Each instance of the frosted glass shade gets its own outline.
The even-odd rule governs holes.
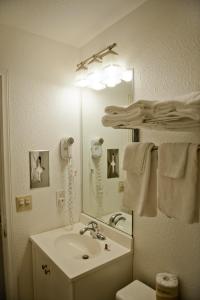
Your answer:
[[[120,83],[121,82],[121,78],[122,70],[120,66],[116,64],[111,64],[113,65],[109,65],[105,67],[104,67],[103,71],[102,82],[108,86],[109,87],[113,87]]]
[[[115,64],[110,64],[101,69],[96,69],[91,72],[88,74],[85,73],[78,77],[75,82],[75,86],[83,88],[86,87],[97,90],[101,90],[107,87],[114,87],[119,84],[123,81],[128,82],[132,81],[133,77],[133,70],[131,69],[125,69],[120,66],[121,65]]]
[[[102,83],[101,82],[97,82],[97,83],[90,84],[88,87],[95,90],[100,90],[105,89],[106,86]]]
[[[83,87],[87,87],[88,83],[88,80],[85,78],[80,78],[82,79],[77,79],[75,82],[75,86],[85,88]]]
[[[131,69],[125,69],[122,73],[122,80],[126,82],[128,82],[132,81],[133,75],[133,70]]]
[[[100,90],[105,88],[105,84],[104,84],[101,82],[102,78],[102,73],[100,71],[97,71],[93,72],[89,74],[88,74],[87,78],[88,82],[88,87],[96,90]]]

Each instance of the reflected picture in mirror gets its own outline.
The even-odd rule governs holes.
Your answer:
[[[115,178],[119,177],[119,150],[117,149],[107,149],[107,178]]]
[[[123,153],[126,145],[133,141],[133,134],[131,129],[115,129],[103,126],[101,120],[104,114],[105,107],[111,105],[126,106],[132,103],[133,97],[132,82],[123,82],[113,88],[107,88],[100,91],[96,91],[89,89],[82,90],[82,123],[83,163],[83,212],[113,227],[131,235],[132,233],[132,211],[128,211],[123,205],[123,196],[125,176],[125,172],[122,168]],[[98,141],[104,141],[99,144]]]

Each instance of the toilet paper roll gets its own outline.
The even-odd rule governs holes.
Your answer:
[[[173,296],[177,296],[178,292],[178,280],[176,276],[176,275],[169,273],[158,273],[156,276],[156,291],[165,293],[165,294]]]
[[[156,291],[156,300],[178,300],[178,295],[168,295],[164,293]]]

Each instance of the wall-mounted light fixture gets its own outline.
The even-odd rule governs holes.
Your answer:
[[[116,56],[118,53],[112,49],[118,45],[115,42],[104,49],[96,53],[84,60],[77,64],[77,68],[76,71],[79,72],[76,79],[75,85],[79,87],[87,87],[96,90],[101,90],[107,87],[113,87],[122,82],[123,81],[127,82],[132,80],[133,73],[132,69],[126,69],[116,63],[110,62],[102,67],[103,58],[108,55]],[[96,69],[92,68],[92,64],[96,66]]]

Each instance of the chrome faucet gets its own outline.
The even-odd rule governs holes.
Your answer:
[[[80,230],[80,233],[82,236],[85,232],[90,231],[90,235],[95,239],[105,240],[106,239],[104,235],[99,232],[99,230],[98,223],[94,221],[90,221],[85,227]]]
[[[122,216],[122,213],[115,213],[117,214],[113,214],[109,219],[109,225],[113,226],[116,218],[119,216]]]
[[[121,214],[123,213],[115,213],[117,214],[113,214],[109,219],[109,225],[112,225],[110,226],[115,227],[120,220],[124,220],[125,222],[126,218]]]
[[[124,216],[120,216],[114,221],[114,225],[118,225],[116,224],[121,220],[126,221],[126,218]]]

